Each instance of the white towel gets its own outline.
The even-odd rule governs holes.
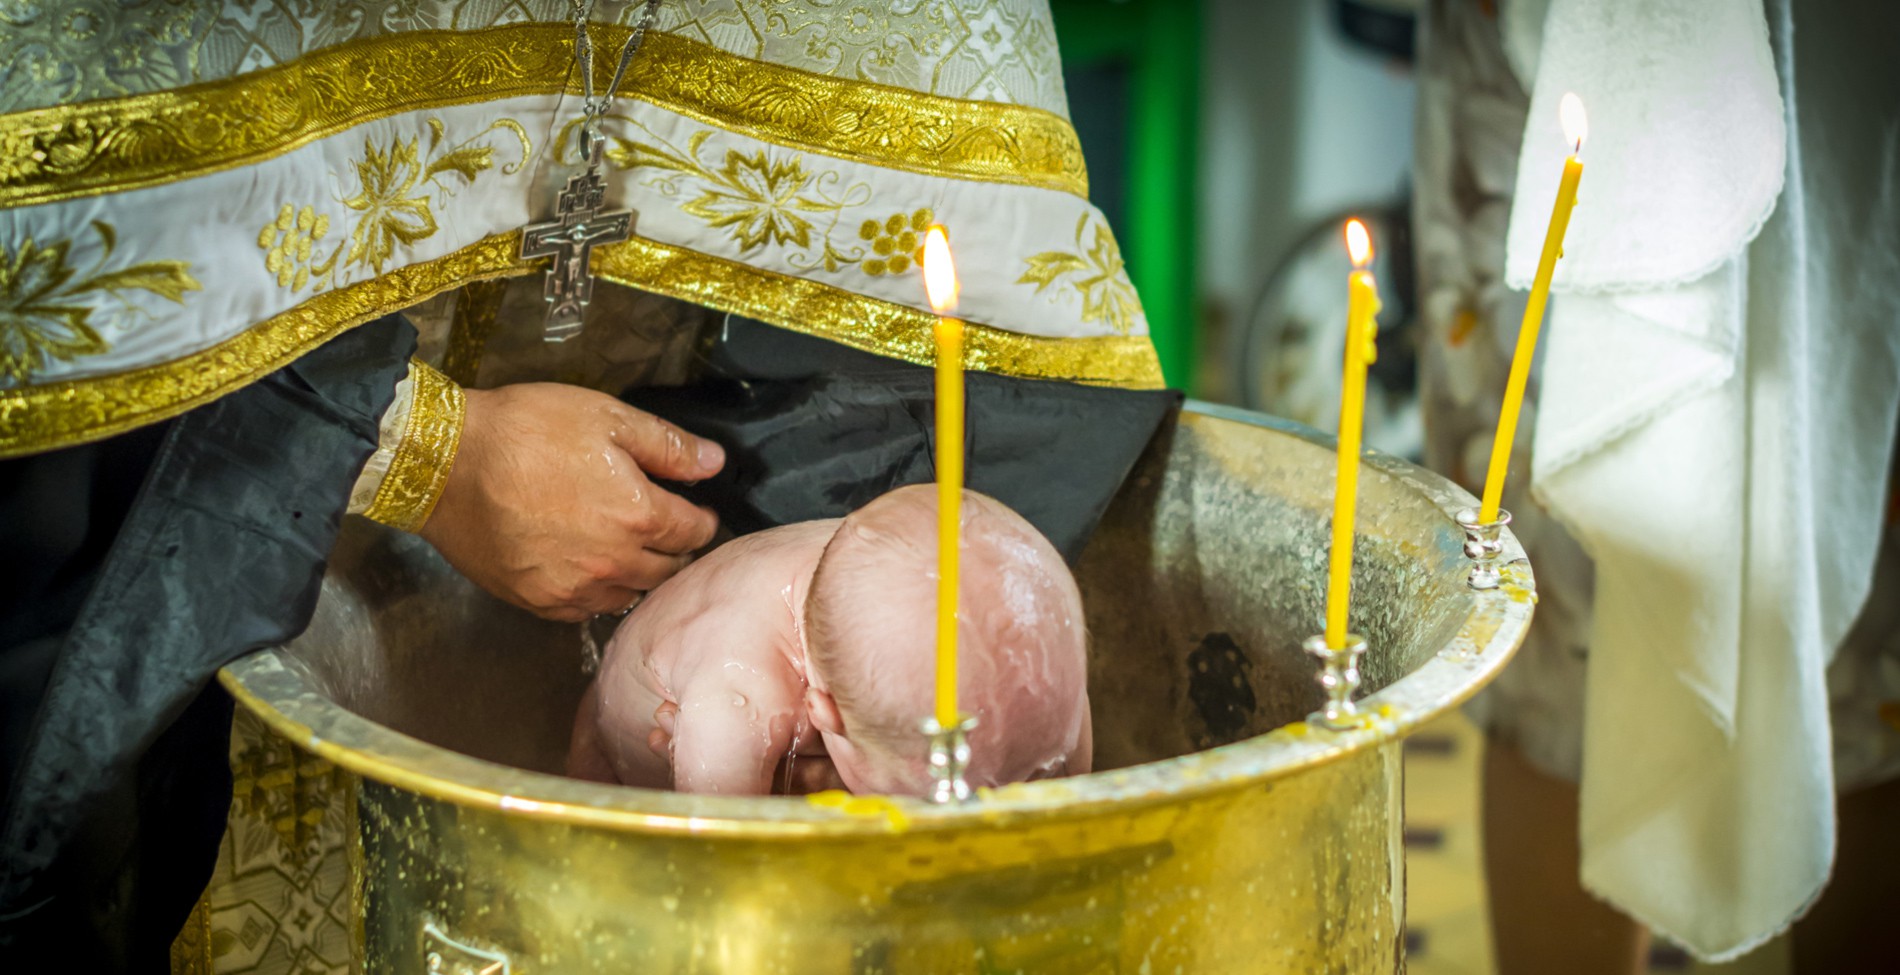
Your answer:
[[[1834,827],[1825,666],[1867,594],[1881,524],[1882,492],[1900,399],[1900,296],[1894,151],[1900,119],[1894,84],[1869,93],[1869,76],[1894,73],[1837,11],[1818,13],[1835,55],[1794,34],[1787,1],[1715,0],[1551,0],[1539,49],[1508,242],[1507,280],[1529,286],[1566,149],[1555,106],[1566,90],[1580,94],[1591,118],[1579,199],[1556,276],[1534,443],[1533,492],[1591,554],[1598,572],[1585,711],[1581,838],[1584,884],[1655,931],[1709,960],[1745,953],[1794,921],[1824,886],[1833,857]],[[1797,89],[1795,42],[1810,56]]]

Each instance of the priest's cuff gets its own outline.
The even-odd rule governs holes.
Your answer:
[[[409,375],[398,384],[394,400],[382,419],[378,447],[365,465],[352,490],[349,511],[407,532],[418,532],[428,519],[442,493],[459,446],[465,411],[465,393],[455,381],[420,361],[411,361]]]

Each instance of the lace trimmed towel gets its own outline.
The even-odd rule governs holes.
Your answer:
[[[1833,854],[1834,828],[1825,667],[1869,590],[1900,385],[1897,283],[1878,277],[1895,267],[1893,135],[1900,127],[1893,86],[1871,95],[1866,74],[1885,73],[1875,48],[1802,63],[1818,79],[1797,90],[1790,0],[1710,0],[1550,0],[1542,34],[1508,240],[1507,277],[1514,288],[1529,286],[1565,151],[1556,104],[1566,90],[1583,97],[1591,120],[1579,201],[1556,276],[1534,445],[1534,494],[1589,552],[1598,571],[1586,698],[1580,839],[1584,884],[1637,919],[1705,959],[1731,958],[1761,943],[1798,918],[1826,882]],[[1877,113],[1857,127],[1836,102]],[[1845,241],[1848,222],[1867,229]]]

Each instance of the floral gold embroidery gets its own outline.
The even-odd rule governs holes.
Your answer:
[[[913,264],[922,265],[922,238],[934,219],[933,211],[928,208],[920,208],[908,216],[895,213],[882,223],[868,219],[860,226],[859,237],[870,244],[873,255],[862,262],[861,269],[867,274],[874,276],[905,273]]]
[[[1096,224],[1092,242],[1084,248],[1083,238],[1092,216],[1085,212],[1076,225],[1077,252],[1048,251],[1026,258],[1027,269],[1016,283],[1034,285],[1038,294],[1057,283],[1066,283],[1082,300],[1082,321],[1105,323],[1119,333],[1129,334],[1141,312],[1139,298],[1127,276],[1117,242],[1105,223]]]
[[[318,295],[209,348],[172,361],[106,375],[0,390],[0,459],[96,440],[172,416],[249,384],[358,323],[415,304],[447,289],[494,276],[528,274],[535,268],[518,260],[521,236],[517,230],[488,237],[445,256],[413,264]],[[780,274],[637,236],[599,251],[600,278],[755,318],[885,356],[927,365],[935,359],[932,314],[811,280]],[[1043,338],[972,325],[966,337],[970,369],[1140,389],[1160,388],[1163,381],[1152,345],[1140,335],[1063,339]]]
[[[865,247],[838,248],[833,239],[845,211],[867,205],[873,191],[863,182],[850,183],[839,171],[807,172],[800,154],[761,149],[749,154],[730,148],[717,168],[702,161],[706,143],[715,133],[710,128],[692,134],[683,150],[627,115],[609,115],[644,134],[648,141],[612,135],[606,156],[610,164],[629,171],[650,170],[645,183],[671,199],[694,194],[679,209],[715,228],[728,228],[742,255],[767,246],[786,250],[788,263],[804,271],[821,266],[831,271],[859,263],[867,254]],[[567,144],[577,122],[568,124],[555,143],[555,158],[564,160]]]
[[[399,245],[405,247],[432,236],[438,228],[427,195],[411,195],[421,175],[417,140],[397,141],[384,151],[366,140],[364,158],[354,163],[361,187],[359,193],[343,201],[344,205],[362,214],[352,233],[347,260],[351,265],[368,266],[379,274]]]
[[[94,441],[175,415],[250,384],[359,323],[413,305],[447,289],[498,274],[526,274],[533,268],[519,261],[520,232],[492,235],[444,256],[391,269],[390,273],[341,286],[314,296],[215,345],[174,360],[101,376],[58,381],[0,390],[0,458],[29,454],[54,447]]]
[[[922,237],[935,217],[930,207],[861,222],[855,242],[838,243],[837,232],[846,211],[868,206],[872,190],[864,183],[850,183],[836,170],[808,171],[798,154],[783,155],[764,149],[749,154],[730,149],[716,170],[700,160],[713,130],[695,132],[683,150],[627,116],[608,116],[644,132],[651,142],[611,135],[606,157],[613,166],[631,171],[645,169],[658,171],[645,182],[665,195],[676,198],[696,190],[698,195],[680,205],[680,210],[716,228],[728,228],[742,255],[767,246],[786,249],[788,262],[797,269],[834,271],[855,265],[869,276],[902,274],[921,263]],[[575,123],[570,123],[555,142],[556,158],[564,158]],[[821,229],[807,213],[823,221]]]
[[[700,172],[711,181],[700,196],[680,208],[716,227],[730,227],[744,253],[769,243],[809,248],[812,223],[799,213],[824,213],[836,207],[800,194],[811,181],[796,158],[769,159],[764,149],[748,157],[736,150],[728,150],[724,167],[716,173]]]
[[[338,241],[326,252],[318,250],[330,228],[330,219],[311,205],[283,204],[275,219],[263,226],[257,241],[268,271],[275,275],[279,286],[298,293],[308,285],[316,292],[338,285],[338,276],[351,269],[380,274],[397,253],[433,236],[440,228],[433,208],[495,167],[495,147],[479,141],[500,129],[513,134],[520,143],[521,158],[500,168],[504,176],[519,172],[532,151],[525,129],[515,120],[502,118],[471,139],[442,149],[445,127],[438,118],[428,118],[429,148],[425,158],[419,137],[393,139],[383,146],[366,139],[362,156],[351,164],[359,185],[356,193],[337,201],[355,214],[347,241]]]
[[[101,292],[117,300],[130,318],[146,314],[133,300],[132,292],[146,292],[182,304],[184,291],[201,290],[199,282],[190,274],[188,261],[150,261],[115,270],[105,270],[117,244],[113,226],[96,220],[91,225],[102,241],[104,252],[92,269],[75,280],[76,271],[66,263],[72,241],[40,246],[29,236],[12,252],[0,247],[0,385],[22,385],[50,359],[63,361],[106,352],[111,346],[90,321],[95,307],[82,296]]]

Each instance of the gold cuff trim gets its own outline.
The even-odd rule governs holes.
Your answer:
[[[122,373],[0,390],[0,459],[97,440],[185,412],[267,375],[348,328],[473,281],[534,272],[546,265],[518,262],[520,231],[490,236],[444,257],[403,267],[382,276],[318,295],[209,349],[166,363]],[[934,363],[934,316],[920,310],[663,243],[638,237],[595,251],[595,271],[608,280],[759,319],[791,330],[832,340],[854,348],[922,365]],[[1057,339],[1030,336],[966,322],[966,355],[969,368],[1009,375],[1144,389],[1165,385],[1152,345],[1145,335]]]
[[[602,278],[728,312],[741,313],[793,331],[829,339],[861,350],[921,365],[935,364],[934,314],[827,285],[636,236],[597,251],[594,269]],[[965,321],[965,352],[967,368],[1015,376],[1144,389],[1162,389],[1165,384],[1151,340],[1145,335],[1061,338],[1031,336]]]
[[[210,348],[173,361],[115,374],[0,390],[0,458],[97,440],[185,412],[240,388],[280,368],[347,329],[471,281],[529,270],[517,262],[519,231],[489,237],[441,258],[396,269],[382,276],[318,295]]]
[[[466,405],[464,391],[456,382],[422,362],[412,364],[413,390],[412,406],[404,432],[388,470],[365,517],[406,532],[418,532],[427,521],[443,491],[459,447]]]
[[[259,162],[370,121],[418,110],[523,96],[579,92],[579,80],[567,78],[573,61],[571,26],[523,24],[469,31],[415,31],[344,44],[236,78],[152,93],[0,115],[0,209],[144,188]],[[1067,120],[1036,108],[950,98],[870,83],[840,79],[740,57],[677,35],[654,33],[634,66],[623,94],[739,133],[855,160],[936,176],[1044,187],[1087,197],[1087,182],[1079,141]],[[617,51],[629,28],[596,24],[596,48]],[[612,58],[596,61],[601,87],[609,80]]]

